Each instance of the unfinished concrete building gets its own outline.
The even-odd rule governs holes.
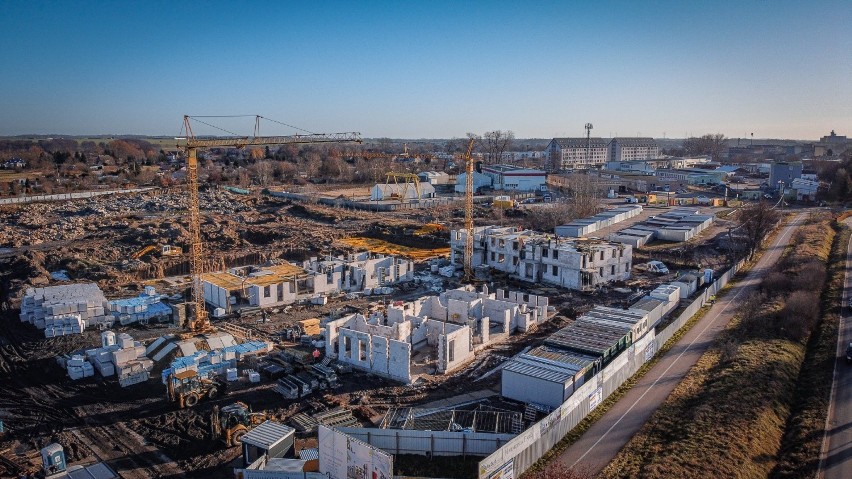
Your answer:
[[[606,283],[629,279],[632,263],[632,246],[596,239],[560,239],[537,232],[510,227],[485,226],[474,228],[473,266],[486,265],[494,269],[507,273],[523,281],[548,283],[576,290],[588,291]],[[466,229],[451,231],[451,261],[460,267],[465,247]]]
[[[393,256],[375,255],[366,252],[319,260],[315,258],[305,261],[301,267],[290,263],[268,266],[251,266],[232,268],[224,272],[208,273],[203,275],[204,296],[207,303],[216,308],[221,308],[229,313],[233,307],[248,306],[265,308],[285,305],[323,295],[344,292],[363,291],[413,279],[413,261]]]
[[[485,287],[480,293],[469,286],[443,292],[438,296],[428,296],[409,303],[390,306],[383,312],[376,312],[367,317],[361,314],[354,314],[326,323],[326,355],[356,368],[408,384],[418,376],[435,372],[441,374],[452,372],[473,358],[476,351],[492,343],[506,338],[515,331],[527,332],[546,319],[548,300],[544,297],[500,290],[496,293],[489,293]]]

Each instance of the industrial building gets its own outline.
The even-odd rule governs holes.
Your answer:
[[[553,138],[546,148],[552,168],[566,170],[596,168],[603,166],[609,160],[609,145],[606,139],[598,138],[584,138]]]
[[[473,189],[476,194],[482,188],[488,188],[492,187],[492,177],[475,171],[473,173]],[[466,183],[467,173],[462,173],[457,176],[457,180],[454,189],[458,193],[464,193],[466,190]]]
[[[609,240],[634,247],[641,247],[653,240],[658,240],[676,242],[683,242],[689,240],[710,226],[714,220],[714,215],[701,214],[700,210],[688,208],[677,208],[649,218],[642,222],[621,230],[609,236]]]
[[[288,263],[266,266],[252,266],[232,268],[224,272],[207,273],[203,275],[204,298],[213,308],[222,308],[226,314],[237,306],[270,307],[290,304],[298,300],[306,300],[317,296],[342,292],[358,292],[413,279],[413,261],[393,256],[375,255],[364,252],[341,257],[329,257],[323,260],[312,258],[299,266]]]
[[[565,225],[555,227],[555,235],[562,237],[581,237],[590,235],[598,230],[618,223],[634,217],[640,214],[643,208],[639,205],[627,205],[614,208],[587,218],[575,220]]]
[[[781,186],[781,182],[788,187],[792,184],[793,180],[801,177],[802,173],[802,162],[775,162],[770,165],[769,180],[769,188],[775,190],[779,189]]]
[[[541,170],[531,169],[508,165],[495,165],[482,168],[482,173],[491,178],[493,189],[500,190],[535,191],[543,188],[546,183],[546,173]]]
[[[656,174],[657,178],[662,181],[676,181],[681,184],[692,185],[714,185],[723,183],[727,175],[724,171],[714,170],[708,170],[697,168],[684,168],[682,169],[657,169]]]
[[[544,282],[572,289],[588,291],[609,282],[629,279],[632,260],[632,248],[628,245],[593,239],[578,239],[564,240],[533,231],[510,227],[485,226],[474,228],[473,267],[485,265],[528,282]],[[466,229],[451,231],[451,262],[461,265],[465,245]]]
[[[472,359],[476,351],[496,341],[505,339],[515,331],[525,332],[533,329],[546,318],[548,302],[546,297],[509,292],[502,290],[490,294],[486,287],[479,293],[470,286],[446,291],[437,296],[427,296],[412,302],[389,306],[385,312],[376,312],[368,316],[356,313],[326,323],[326,355],[352,367],[405,383],[413,382],[414,378],[433,369],[442,374],[454,371]]]
[[[636,137],[617,137],[610,140],[609,147],[609,161],[615,162],[637,160],[646,160],[659,158],[661,154],[661,150],[655,139],[648,137],[644,138]]]

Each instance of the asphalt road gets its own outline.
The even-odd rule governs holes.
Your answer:
[[[616,455],[630,439],[648,420],[685,376],[731,319],[739,303],[758,285],[761,278],[779,258],[804,215],[800,213],[780,234],[745,278],[730,288],[692,329],[687,332],[635,386],[602,417],[577,441],[560,455],[558,461],[593,474],[598,474]]]
[[[829,408],[823,448],[821,456],[819,477],[827,479],[852,479],[852,365],[847,363],[845,357],[846,346],[852,341],[852,316],[847,302],[852,295],[852,238],[847,248],[846,265],[846,274],[843,298],[843,305],[838,334],[838,342],[831,398]],[[845,220],[848,226],[852,226],[852,217]]]

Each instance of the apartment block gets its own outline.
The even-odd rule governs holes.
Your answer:
[[[639,160],[646,160],[659,158],[661,154],[661,150],[659,146],[653,138],[643,138],[617,137],[611,139],[609,146],[609,161],[615,162]]]
[[[474,228],[473,267],[484,265],[514,276],[523,281],[548,283],[576,290],[588,291],[606,283],[629,279],[632,263],[632,246],[596,239],[559,239],[554,236],[512,227],[485,226]],[[451,231],[451,260],[458,265],[462,265],[467,229]]]
[[[572,170],[578,169],[601,168],[609,159],[609,146],[607,140],[600,138],[553,138],[546,148],[552,169]]]

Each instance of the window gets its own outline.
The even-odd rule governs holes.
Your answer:
[[[558,259],[558,250],[554,249],[553,254],[553,259]]]
[[[284,287],[283,283],[277,285],[278,302],[279,301],[283,301],[284,297]]]
[[[498,259],[498,263],[502,263],[505,262],[505,255],[503,254],[499,254]]]
[[[616,265],[612,265],[611,268],[611,275],[615,275],[616,273]]]
[[[518,241],[514,241],[512,245],[513,250],[517,251],[519,247],[519,245]]]
[[[612,258],[615,258],[616,256],[616,250],[614,250],[616,249],[612,250]]]
[[[542,251],[542,253],[543,257],[547,258],[549,254],[549,250],[546,248],[545,247]]]
[[[604,260],[604,251],[601,251],[600,254],[600,260]]]
[[[600,267],[599,270],[599,274],[602,278],[604,274],[604,272],[603,267]]]
[[[491,252],[490,255],[492,263],[493,262],[493,260],[494,262],[496,257],[494,252]]]
[[[361,361],[365,361],[367,360],[366,347],[366,342],[360,340],[358,341],[359,349],[359,360]]]
[[[619,249],[619,257],[623,257],[623,249]]]
[[[556,265],[552,265],[552,275],[554,276],[558,276],[558,268]]]
[[[585,254],[582,257],[582,268],[586,268],[587,258]]]
[[[453,362],[454,360],[454,350],[455,340],[450,340],[448,343],[448,362]]]
[[[271,290],[270,286],[265,286],[264,288],[263,297],[266,298],[267,298],[271,296]]]

